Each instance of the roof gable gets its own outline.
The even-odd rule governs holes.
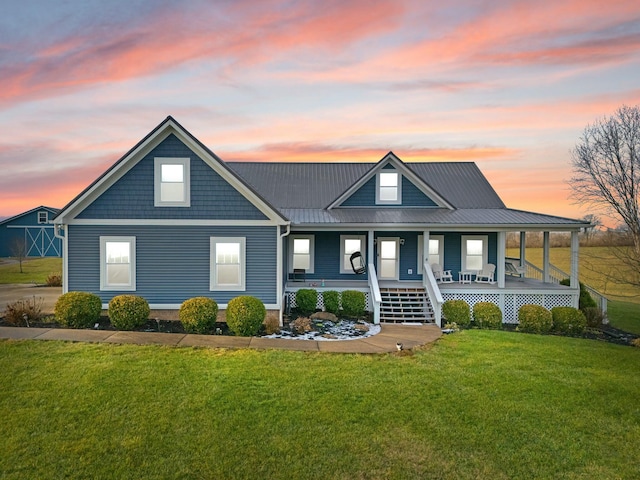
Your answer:
[[[162,148],[178,149],[182,148],[196,156],[196,172],[192,172],[191,181],[196,183],[207,179],[222,190],[218,192],[229,202],[229,192],[236,192],[236,199],[231,199],[234,207],[239,206],[248,212],[247,204],[260,213],[260,217],[281,223],[286,223],[286,219],[261,196],[225,165],[223,161],[194,137],[176,121],[169,116],[151,132],[65,207],[55,219],[56,223],[65,223],[76,218],[110,218],[108,210],[100,209],[98,204],[106,205],[113,202],[114,198],[122,198],[125,191],[127,195],[152,195],[154,186],[151,176],[151,185],[134,185],[124,177],[130,173],[145,176],[144,169],[148,180],[149,160]],[[191,208],[161,208],[157,209],[141,208],[136,202],[136,209],[125,217],[119,216],[114,218],[150,218],[157,217],[166,218],[169,213],[179,215],[186,211],[190,212],[188,218],[212,219],[211,215],[206,213],[203,206],[200,212]],[[223,209],[214,209],[217,219],[224,218]],[[182,154],[176,150],[176,155]]]
[[[370,206],[378,208],[386,206],[375,203],[376,177],[378,173],[384,170],[396,170],[402,177],[402,187],[403,197],[400,205],[394,205],[394,208],[412,206],[454,208],[451,204],[435,190],[406,166],[391,150],[371,169],[330,204],[327,209],[350,206]],[[408,195],[405,203],[404,192],[405,185],[413,195]]]
[[[0,221],[0,225],[7,224],[23,218],[32,214],[34,214],[40,211],[46,211],[51,214],[51,218],[56,215],[60,210],[52,207],[42,206],[38,207],[34,208],[25,212],[6,218]]]

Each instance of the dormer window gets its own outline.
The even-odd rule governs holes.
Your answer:
[[[155,182],[155,206],[182,207],[186,207],[190,206],[190,158],[155,158],[154,172]]]
[[[46,211],[39,211],[38,214],[38,224],[47,224],[48,222],[48,212]]]
[[[382,170],[377,176],[376,204],[401,204],[401,176],[398,172],[391,170]]]

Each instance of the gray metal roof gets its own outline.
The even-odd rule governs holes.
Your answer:
[[[352,208],[333,209],[285,208],[280,210],[295,225],[339,224],[350,225],[384,224],[397,226],[418,224],[422,226],[456,226],[479,227],[486,226],[512,228],[522,227],[535,228],[578,228],[586,225],[583,221],[525,211],[504,208],[476,209],[462,209],[452,210],[441,208]]]
[[[228,166],[265,198],[270,204],[278,208],[325,208],[347,190],[377,164],[373,163],[282,163],[260,162],[227,162]],[[441,163],[432,162],[428,163],[404,163],[404,166],[414,172],[423,182],[434,190],[456,208],[504,208],[504,204],[475,164],[467,162]]]

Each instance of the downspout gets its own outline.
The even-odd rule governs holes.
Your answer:
[[[284,306],[283,277],[284,272],[283,249],[283,239],[289,235],[291,230],[291,225],[289,221],[286,225],[286,229],[284,233],[279,233],[279,241],[277,247],[277,268],[278,266],[277,275],[277,296],[280,305],[279,312],[279,322],[280,326],[283,326],[283,310]]]
[[[67,229],[67,225],[63,224],[58,224],[54,223],[54,236],[59,239],[61,239],[62,247],[62,288],[62,293],[68,293],[68,258]],[[60,230],[64,230],[64,235],[60,235]]]

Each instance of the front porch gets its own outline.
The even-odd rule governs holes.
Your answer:
[[[577,305],[578,292],[575,288],[528,277],[521,278],[505,276],[503,288],[496,283],[479,283],[474,281],[470,283],[461,283],[457,281],[450,283],[440,283],[436,284],[443,301],[457,299],[465,300],[472,309],[477,302],[492,302],[499,306],[503,313],[503,323],[517,324],[517,314],[520,307],[525,304],[537,304],[549,309],[558,306],[573,306]],[[376,307],[375,303],[376,293],[367,280],[326,280],[322,282],[313,281],[309,282],[290,281],[285,284],[285,304],[290,309],[295,307],[295,292],[304,288],[315,289],[318,293],[317,309],[324,310],[322,292],[330,290],[340,291],[349,290],[362,291],[365,295],[366,306],[367,311],[375,313]],[[378,286],[378,295],[380,290],[396,288],[418,288],[428,290],[423,282],[409,281],[379,281]],[[431,305],[435,303],[436,292],[428,294]],[[435,323],[439,323],[439,316]]]

